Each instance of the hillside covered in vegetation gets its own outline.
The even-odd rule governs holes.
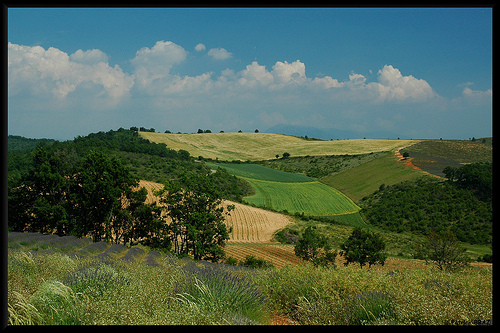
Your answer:
[[[169,148],[164,144],[151,142],[142,138],[136,130],[121,129],[104,132],[92,133],[86,136],[79,136],[72,140],[63,142],[42,140],[36,142],[38,146],[43,146],[49,156],[56,155],[64,157],[64,162],[74,165],[81,159],[92,151],[98,151],[110,157],[117,157],[136,179],[148,180],[160,183],[178,178],[181,173],[209,173],[210,169],[203,164],[198,162],[185,150],[177,151]],[[30,139],[9,136],[8,141],[16,144],[9,145],[8,168],[8,176],[9,182],[19,178],[22,173],[26,173],[33,169],[32,158],[33,145],[20,144],[19,141],[30,142]],[[253,193],[251,187],[245,182],[221,170],[212,176],[217,187],[225,199],[240,202],[244,196]],[[27,149],[20,149],[16,147],[22,147]]]
[[[383,186],[375,193],[363,199],[357,203],[362,207],[362,213],[365,219],[369,223],[387,230],[398,232],[408,231],[424,235],[432,231],[438,232],[449,229],[460,241],[475,244],[490,244],[492,240],[492,200],[481,200],[469,190],[458,186],[452,183],[428,177],[423,177],[413,181],[406,181],[392,186]]]

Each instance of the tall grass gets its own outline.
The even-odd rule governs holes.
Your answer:
[[[345,267],[334,269],[317,268],[307,265],[302,265],[275,270],[261,271],[255,275],[254,282],[262,287],[276,310],[302,324],[370,324],[427,325],[492,323],[492,281],[491,270],[474,268],[465,269],[459,272],[451,273],[442,272],[428,267],[389,271],[382,269],[359,269],[359,267]],[[429,281],[440,281],[431,285]]]
[[[246,269],[198,263],[162,257],[157,260],[159,266],[150,266],[140,261],[125,262],[106,259],[69,257],[60,253],[37,255],[19,251],[8,252],[8,322],[12,325],[35,324],[129,325],[220,324],[268,324],[271,312],[276,312],[301,324],[335,324],[340,325],[363,324],[414,324],[427,325],[492,323],[492,269],[472,267],[455,272],[442,272],[414,261],[401,261],[400,266],[392,262],[382,267],[377,265],[371,269],[338,265],[336,269],[316,268],[308,264],[265,269]]]

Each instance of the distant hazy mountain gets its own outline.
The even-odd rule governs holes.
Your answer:
[[[398,137],[401,139],[411,139],[408,137],[399,135],[386,131],[358,132],[349,130],[329,129],[323,129],[311,127],[279,124],[268,129],[263,132],[270,133],[283,134],[297,136],[307,136],[310,138],[315,138],[327,140],[331,140],[357,139],[367,138],[368,139],[397,139]]]

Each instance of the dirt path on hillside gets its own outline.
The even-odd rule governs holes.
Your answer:
[[[398,160],[400,162],[405,166],[410,167],[423,173],[427,175],[428,175],[442,179],[446,179],[446,178],[430,173],[416,166],[412,163],[413,158],[408,157],[404,158],[400,152],[399,151],[409,146],[404,146],[406,147],[402,147],[395,150],[395,156]]]

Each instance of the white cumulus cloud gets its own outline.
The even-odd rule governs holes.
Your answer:
[[[232,57],[232,53],[223,48],[213,48],[208,51],[208,55],[212,57],[215,60],[225,60]]]
[[[411,75],[403,76],[399,70],[391,65],[385,65],[382,69],[378,71],[378,82],[389,89],[386,91],[385,98],[390,101],[398,101],[409,100],[417,102],[423,101],[435,97],[436,94],[431,87],[425,80],[416,78]]]
[[[478,99],[487,98],[491,98],[492,96],[492,91],[493,90],[489,89],[485,91],[473,90],[468,87],[465,87],[462,93],[464,97],[471,98],[480,98]]]
[[[200,43],[195,46],[195,50],[199,52],[200,51],[202,51],[206,49],[206,46],[204,44]]]
[[[96,64],[100,62],[108,63],[108,56],[103,52],[101,50],[95,49],[84,51],[80,49],[70,56],[70,60],[74,62],[86,64]]]
[[[246,66],[244,70],[239,73],[241,77],[238,82],[242,85],[249,86],[254,86],[258,84],[266,86],[272,83],[274,79],[273,75],[268,71],[266,70],[265,66],[260,65],[255,61],[251,64]]]
[[[107,60],[107,56],[102,51],[96,50],[76,52],[71,56],[56,48],[51,47],[46,50],[38,45],[33,47],[14,44],[8,42],[8,74],[9,96],[20,94],[30,96],[66,98],[70,93],[80,90],[85,90],[92,86],[93,96],[109,96],[113,104],[128,93],[133,84],[133,78],[123,72],[119,66],[110,67],[108,63],[100,60]]]
[[[168,80],[170,71],[173,66],[182,62],[186,59],[188,53],[183,47],[170,41],[157,41],[155,45],[151,48],[147,47],[142,48],[136,52],[136,56],[130,61],[135,68],[134,70],[135,82],[138,89],[149,90],[147,94],[155,94],[155,92],[161,92],[160,82],[155,82],[153,85],[153,81],[157,80],[161,81]]]
[[[296,62],[288,63],[287,61],[283,62],[277,61],[273,68],[272,73],[276,81],[280,83],[287,83],[291,82],[300,84],[305,83],[306,79],[305,68],[305,64],[298,60],[294,61]]]

